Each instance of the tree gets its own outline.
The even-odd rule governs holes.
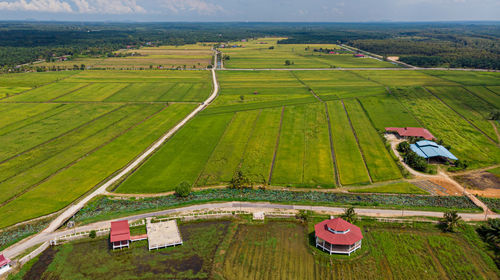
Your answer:
[[[251,182],[249,178],[240,170],[234,175],[230,182],[229,187],[235,189],[251,188]]]
[[[408,142],[404,141],[404,142],[399,143],[397,147],[397,150],[401,153],[405,154],[412,149],[410,149],[410,144]]]
[[[350,207],[345,209],[343,214],[340,217],[350,223],[352,223],[356,222],[358,218],[356,213],[353,207]]]
[[[95,230],[91,230],[89,234],[89,237],[93,239],[95,239],[97,235]]]
[[[289,60],[285,60],[285,65],[287,66],[291,65],[291,61]]]
[[[457,213],[457,211],[448,211],[444,213],[443,218],[441,221],[441,224],[443,231],[453,232],[456,227],[460,225],[461,218]]]
[[[240,95],[240,100],[243,101],[244,101],[245,97],[244,95]]]
[[[187,182],[183,181],[183,182],[176,186],[175,190],[175,194],[179,197],[188,197],[192,190],[192,186]]]

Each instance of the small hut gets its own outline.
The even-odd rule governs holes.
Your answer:
[[[315,225],[316,247],[320,248],[330,254],[345,254],[349,255],[361,247],[363,237],[360,228],[340,218],[334,218],[336,219],[326,220]]]

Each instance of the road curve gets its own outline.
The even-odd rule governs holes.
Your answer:
[[[153,212],[135,215],[118,219],[99,222],[79,227],[72,229],[55,232],[43,232],[31,238],[10,247],[3,252],[8,258],[14,258],[28,249],[39,244],[55,239],[59,237],[77,232],[81,232],[105,228],[109,228],[112,221],[121,220],[128,220],[132,221],[151,217],[169,215],[184,212],[204,210],[222,209],[243,210],[247,209],[258,210],[286,209],[289,210],[305,210],[326,212],[333,215],[339,214],[344,212],[344,208],[338,207],[297,205],[279,204],[275,204],[267,202],[223,202],[221,203],[210,203],[195,205]],[[444,212],[439,212],[412,210],[397,210],[369,208],[356,208],[355,210],[359,215],[373,217],[422,217],[441,218]],[[488,218],[500,218],[500,214],[494,214],[486,215],[483,213],[459,213],[463,220],[470,221],[479,221]]]

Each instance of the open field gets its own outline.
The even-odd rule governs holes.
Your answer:
[[[131,248],[118,251],[110,251],[107,239],[76,242],[50,248],[39,257],[26,265],[13,279],[38,279],[71,278],[94,279],[107,277],[112,274],[120,278],[155,279],[171,278],[196,279],[218,278],[229,279],[401,279],[498,279],[500,272],[492,259],[486,244],[482,242],[472,226],[467,225],[457,233],[442,233],[435,225],[422,223],[401,224],[366,221],[358,222],[364,236],[362,248],[349,257],[335,255],[331,256],[314,247],[314,224],[326,217],[311,216],[308,223],[285,220],[273,220],[258,224],[248,222],[243,219],[232,220],[192,222],[179,225],[184,241],[184,245],[149,252],[145,241],[134,243]]]
[[[62,279],[111,279],[135,279],[208,279],[212,273],[213,261],[217,248],[227,234],[228,227],[230,222],[219,221],[217,222],[205,222],[181,224],[180,229],[184,243],[180,246],[163,249],[156,251],[149,251],[147,247],[147,241],[136,242],[128,249],[113,251],[108,248],[108,238],[101,238],[96,240],[66,244],[58,247],[51,247],[34,261],[27,264],[20,273],[12,279],[51,279],[55,278]]]
[[[333,68],[337,67],[344,68],[358,68],[399,67],[391,63],[371,58],[358,58],[354,57],[352,52],[343,50],[339,46],[331,44],[276,44],[280,38],[260,38],[258,39],[251,39],[246,42],[231,42],[224,48],[218,48],[224,55],[230,57],[224,61],[224,67],[229,68],[252,68],[256,69],[269,68]],[[319,48],[335,50],[336,54],[320,52],[315,52],[314,49],[321,49]],[[285,64],[286,59],[290,61],[290,65]]]
[[[363,71],[352,71],[358,75],[376,83],[386,86],[437,86],[456,85],[456,83],[430,75],[425,72],[421,71],[389,71],[391,70],[384,71],[367,70]]]
[[[0,137],[2,144],[0,148],[0,210],[5,215],[0,218],[0,228],[28,219],[48,214],[61,209],[97,185],[113,173],[123,167],[193,109],[196,105],[137,102],[106,102],[105,99],[119,92],[131,84],[127,77],[135,78],[141,74],[120,72],[114,82],[112,72],[106,71],[72,73],[72,81],[66,80],[47,84],[4,99],[0,103]],[[164,73],[158,73],[151,84],[158,84],[182,82],[190,84],[195,87],[205,81],[208,85],[196,90],[196,99],[202,100],[211,91],[208,75],[196,72],[191,73],[169,73],[165,71],[155,71]],[[137,95],[156,95],[154,86],[151,93],[138,91]],[[172,96],[177,96],[177,89],[170,89]],[[90,83],[80,81],[79,79],[92,79]],[[181,91],[178,96],[187,96]]]
[[[431,71],[422,71],[425,73],[442,79],[451,81],[462,85],[473,86],[500,86],[500,78],[498,73],[492,72],[479,72],[457,71]]]
[[[46,62],[34,64],[35,66],[53,67],[58,67],[61,69],[73,69],[74,65],[81,67],[82,63],[87,69],[149,69],[153,68],[170,69],[175,69],[179,68],[186,69],[203,69],[212,63],[212,56],[213,52],[210,45],[194,44],[192,45],[170,46],[150,47],[146,47],[135,49],[120,50],[116,52],[114,57],[78,57],[72,58],[66,61]]]

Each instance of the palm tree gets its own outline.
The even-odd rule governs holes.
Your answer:
[[[445,212],[443,218],[441,222],[444,230],[446,231],[453,232],[456,227],[458,226],[460,221],[461,221],[461,217],[457,214],[457,211],[447,211],[449,212]]]
[[[341,219],[342,218],[348,222],[351,223],[353,223],[357,221],[357,215],[353,207],[349,207],[344,210],[344,214],[341,215]]]

